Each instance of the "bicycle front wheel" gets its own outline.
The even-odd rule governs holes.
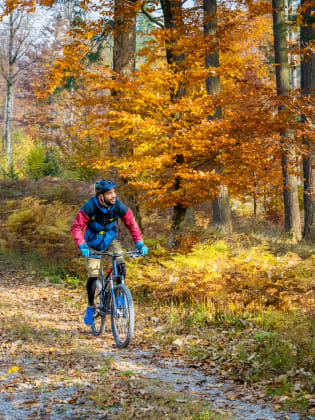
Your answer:
[[[115,301],[116,311],[114,311],[114,306],[112,301],[111,314],[111,325],[114,338],[116,343],[119,348],[127,347],[131,340],[133,336],[134,330],[134,310],[132,297],[130,292],[127,286],[123,284],[120,284],[114,287],[114,297]]]
[[[94,297],[94,301],[96,309],[95,311],[93,324],[91,326],[92,331],[95,337],[96,336],[100,335],[105,332],[106,320],[106,315],[104,311],[102,295],[102,285],[101,283],[98,279],[96,283],[96,288]]]

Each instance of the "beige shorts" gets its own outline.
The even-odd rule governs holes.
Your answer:
[[[87,265],[88,277],[99,277],[100,275],[101,265],[101,261],[100,259],[92,258],[87,258]],[[123,251],[120,241],[116,239],[114,239],[112,243],[109,246],[106,251],[107,251],[111,253],[122,253]],[[124,263],[124,259],[123,256],[118,258],[117,259],[117,263],[120,264],[120,263]],[[109,262],[110,258],[111,257],[104,257],[107,259],[104,261]]]

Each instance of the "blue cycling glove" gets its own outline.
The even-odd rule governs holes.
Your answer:
[[[144,255],[148,253],[148,249],[147,246],[145,246],[143,241],[138,241],[136,242],[137,250],[141,255]]]
[[[89,257],[89,249],[87,244],[86,243],[82,243],[79,247],[84,258],[85,257]]]

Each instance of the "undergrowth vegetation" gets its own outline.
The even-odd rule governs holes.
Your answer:
[[[288,243],[285,251],[285,244],[279,239],[273,240],[266,235],[249,236],[243,233],[236,234],[227,239],[218,239],[216,235],[202,243],[195,244],[189,253],[170,255],[168,251],[156,242],[155,247],[151,241],[151,255],[148,261],[135,260],[129,263],[132,275],[129,284],[135,291],[146,293],[150,291],[156,298],[179,303],[188,302],[200,304],[212,314],[222,312],[230,315],[236,313],[245,315],[254,311],[261,311],[267,309],[287,310],[297,308],[302,308],[306,311],[311,310],[315,301],[312,291],[314,278],[315,256],[310,245],[299,246],[298,252],[294,252],[294,248]]]
[[[127,283],[138,302],[163,307],[159,315],[159,329],[152,323],[152,329],[148,331],[147,339],[173,349],[175,341],[188,360],[197,360],[204,366],[217,364],[220,372],[242,382],[254,383],[263,381],[271,396],[284,395],[288,397],[284,402],[306,413],[309,406],[306,396],[313,393],[315,389],[313,372],[315,355],[314,340],[314,276],[315,256],[313,247],[306,243],[294,244],[290,239],[284,238],[274,226],[268,228],[261,222],[248,227],[245,220],[236,233],[227,237],[209,228],[196,226],[185,234],[181,249],[171,253],[167,249],[165,232],[161,227],[161,215],[149,214],[143,221],[146,243],[150,250],[149,257],[127,260]],[[64,283],[74,287],[85,283],[86,273],[83,259],[76,248],[70,230],[72,222],[79,207],[91,195],[86,183],[78,182],[71,189],[71,181],[48,178],[37,182],[11,181],[3,183],[0,201],[2,233],[0,241],[1,260],[15,267],[23,267],[30,272],[53,283]],[[204,215],[197,213],[197,219],[204,219]],[[165,225],[170,224],[165,214]]]
[[[222,377],[232,378],[236,383],[243,383],[260,387],[259,393],[280,406],[282,404],[290,410],[296,410],[303,414],[307,414],[312,407],[312,400],[315,388],[314,365],[315,348],[314,337],[314,317],[304,313],[300,310],[281,311],[275,310],[258,312],[242,316],[238,314],[230,315],[223,313],[214,315],[200,305],[178,305],[170,304],[169,308],[164,305],[157,307],[156,312],[158,316],[152,318],[152,326],[145,331],[146,339],[155,345],[159,345],[168,354],[173,354],[177,357],[185,357],[190,366],[201,368],[211,375],[218,374]]]

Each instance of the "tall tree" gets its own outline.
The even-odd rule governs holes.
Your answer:
[[[177,0],[161,0],[161,4],[163,12],[164,22],[165,27],[169,32],[170,36],[166,44],[166,53],[167,63],[174,73],[174,76],[179,71],[184,58],[184,55],[176,49],[176,32],[181,24],[183,23],[182,8],[182,2]],[[173,213],[171,229],[168,243],[168,247],[171,249],[178,245],[179,241],[178,237],[181,231],[182,225],[185,219],[187,207],[179,201],[173,208]],[[183,86],[180,83],[175,89],[171,88],[170,91],[171,102],[175,102],[183,96],[185,91]],[[175,157],[174,166],[180,165],[184,164],[185,159],[182,153],[178,153]],[[179,175],[177,175],[174,180],[174,191],[179,190],[183,181]],[[179,119],[181,115],[176,115],[175,118]]]
[[[217,69],[219,66],[219,51],[216,37],[217,29],[217,0],[203,0],[204,20],[204,32],[205,36],[212,45],[209,45],[209,51],[206,55],[205,62],[206,69],[212,68]],[[220,184],[219,188],[219,192],[216,199],[213,202],[213,223],[217,226],[224,232],[228,233],[232,232],[232,223],[231,210],[229,202],[228,186]],[[218,74],[210,74],[206,80],[206,87],[208,94],[213,95],[219,93],[221,89],[220,82],[220,78]],[[222,118],[222,111],[221,106],[218,106],[213,114],[208,116],[209,120]]]
[[[282,140],[282,167],[284,186],[283,192],[285,217],[284,225],[286,233],[291,233],[294,239],[301,240],[301,227],[298,196],[298,178],[294,171],[296,168],[291,164],[295,161],[296,157],[292,144],[294,140],[295,133],[290,128],[286,128],[281,132]],[[283,97],[285,102],[285,96],[289,96],[290,86],[290,80],[287,45],[287,26],[286,19],[285,0],[272,0],[273,14],[273,22],[274,44],[276,72],[276,80],[277,94]],[[286,107],[282,103],[279,108],[279,113],[286,114]]]
[[[113,63],[113,68],[114,72],[122,76],[130,76],[135,70],[136,37],[136,10],[135,8],[136,0],[115,0],[114,25]]]
[[[137,4],[136,0],[115,0],[114,9],[114,22],[113,61],[112,65],[113,67],[114,77],[120,78],[130,77],[135,72],[136,60],[136,40]],[[140,208],[137,202],[137,193],[128,186],[128,190],[125,193],[128,204],[132,209],[135,215],[137,221],[140,227],[142,226],[141,219]],[[120,149],[117,141],[112,138],[110,146],[112,154],[118,154]],[[113,178],[117,177],[124,184],[128,184],[128,179],[124,177],[118,177],[118,172],[113,168]],[[124,153],[130,153],[132,156],[132,147],[127,145],[124,150]],[[128,139],[124,139],[119,143],[129,143]],[[112,95],[117,97],[117,92],[113,90]]]
[[[303,20],[301,30],[301,47],[302,51],[301,68],[301,84],[302,94],[310,96],[315,94],[315,59],[314,48],[310,48],[315,42],[315,4],[307,6],[310,3],[306,0],[301,0],[302,12]],[[315,147],[310,137],[306,137],[304,141],[307,148],[307,155],[303,159],[304,193],[304,223],[303,238],[307,240],[315,241]],[[302,122],[306,122],[307,119],[305,115],[302,115]]]
[[[36,50],[35,45],[39,43],[38,33],[38,29],[34,30],[32,27],[34,23],[34,17],[30,18],[30,14],[21,7],[18,7],[7,12],[0,22],[0,37],[2,44],[0,51],[0,74],[5,80],[6,86],[5,109],[4,136],[4,142],[7,158],[7,164],[11,165],[11,127],[13,115],[13,90],[18,80],[19,75],[23,72],[25,73],[29,66],[36,61]],[[1,1],[1,8],[4,12],[6,4]]]

